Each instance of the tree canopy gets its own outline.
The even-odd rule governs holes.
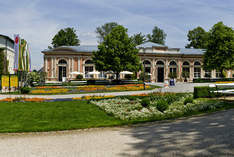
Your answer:
[[[204,69],[212,69],[223,70],[234,69],[234,31],[232,28],[225,25],[221,22],[216,23],[209,32],[208,42],[207,49],[204,55]]]
[[[198,27],[194,29],[189,31],[187,35],[188,39],[188,40],[190,43],[186,45],[186,48],[194,48],[205,49],[207,48],[208,40],[208,32],[206,32],[203,28],[199,26],[200,27]]]
[[[105,36],[109,34],[112,30],[114,28],[119,25],[117,24],[119,23],[113,22],[108,22],[110,23],[105,23],[104,25],[97,27],[95,32],[99,35],[96,36],[99,38],[99,42],[102,42],[103,41]]]
[[[145,42],[146,40],[146,36],[141,33],[137,33],[139,34],[134,34],[131,38],[136,45],[139,45]]]
[[[51,45],[52,43],[53,48],[59,47],[60,46],[78,46],[80,42],[80,39],[79,41],[77,34],[76,36],[76,32],[74,28],[73,28],[67,27],[69,28],[62,29],[53,37],[52,41]],[[50,46],[49,48],[51,48]]]
[[[166,34],[163,30],[156,26],[155,26],[153,30],[152,29],[152,34],[148,34],[147,37],[149,41],[160,44],[164,45],[165,44],[165,40],[167,35]]]
[[[99,71],[112,71],[116,73],[117,79],[119,78],[119,75],[121,71],[130,71],[134,72],[139,70],[141,68],[140,59],[138,55],[138,50],[135,45],[129,37],[127,33],[127,29],[120,25],[119,25],[114,28],[113,28],[111,32],[105,36],[103,42],[101,42],[98,46],[98,51],[94,52],[93,51],[93,56],[92,58],[95,65],[95,68]]]

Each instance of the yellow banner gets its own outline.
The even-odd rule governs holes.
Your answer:
[[[10,78],[10,83],[11,87],[19,88],[18,87],[18,77],[16,75],[12,75]]]
[[[6,75],[2,75],[1,84],[2,82],[2,88],[9,88],[9,80],[10,82],[11,89],[13,86],[14,88],[18,88],[18,76],[16,75],[10,75],[12,76]],[[9,79],[10,76],[10,81]]]
[[[2,80],[1,78],[2,82],[2,88],[7,87],[9,87],[9,75],[2,75]]]

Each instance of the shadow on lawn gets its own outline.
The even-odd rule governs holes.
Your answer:
[[[201,157],[206,156],[219,156],[217,157],[226,156],[234,156],[234,109],[229,110],[220,112],[200,117],[195,117],[184,120],[178,120],[174,122],[164,123],[159,123],[140,127],[132,128],[129,130],[122,133],[125,135],[129,135],[136,139],[136,141],[140,141],[142,142],[131,143],[127,143],[130,147],[138,152],[138,156],[157,157],[163,156],[167,157],[176,156],[184,157],[191,156]],[[125,152],[119,155],[124,156],[131,156],[132,153],[131,150],[125,150]]]

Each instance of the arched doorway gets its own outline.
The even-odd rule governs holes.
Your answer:
[[[59,59],[58,66],[59,72],[58,79],[59,81],[63,81],[63,77],[65,77],[66,79],[67,75],[66,72],[67,74],[67,69],[66,68],[67,64],[66,60],[62,59],[60,61]]]
[[[93,74],[89,74],[89,73],[94,71],[94,65],[92,60],[86,60],[85,63],[85,70],[84,68],[85,74],[85,78],[93,78],[94,77]]]
[[[164,82],[164,63],[162,61],[158,61],[156,64],[157,68],[157,82]]]

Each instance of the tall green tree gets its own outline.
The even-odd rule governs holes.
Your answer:
[[[145,42],[146,40],[146,36],[141,33],[137,33],[139,34],[134,34],[131,38],[136,45],[139,45]]]
[[[167,35],[166,34],[163,30],[156,26],[155,26],[153,30],[152,29],[152,34],[148,34],[147,37],[149,41],[160,44],[164,45],[165,44],[165,40]]]
[[[195,29],[189,31],[187,35],[189,43],[189,44],[186,45],[186,48],[194,48],[205,49],[207,48],[208,40],[208,32],[206,32],[203,28],[199,26],[200,27],[196,27]]]
[[[78,46],[80,42],[80,39],[79,41],[77,34],[76,36],[76,32],[74,28],[67,27],[69,28],[62,29],[54,36],[52,40],[52,44],[53,48],[55,48],[61,46]]]
[[[138,55],[138,50],[135,45],[129,37],[127,33],[127,29],[120,25],[114,28],[111,32],[104,37],[104,41],[99,44],[98,47],[98,51],[94,52],[92,58],[95,65],[95,68],[99,71],[112,71],[116,73],[117,79],[118,80],[119,79],[119,75],[121,71],[130,71],[134,72],[139,70],[141,68],[140,59]]]
[[[108,22],[110,23],[105,23],[104,25],[97,27],[95,32],[97,33],[97,37],[99,38],[99,42],[102,42],[103,41],[105,36],[109,34],[112,30],[114,28],[119,25],[117,24],[119,23],[113,22]]]
[[[207,49],[204,55],[204,65],[203,65],[205,69],[209,69],[225,70],[234,69],[234,30],[230,27],[227,26],[222,23],[224,22],[217,22],[219,23],[215,24],[209,32],[209,35]]]

